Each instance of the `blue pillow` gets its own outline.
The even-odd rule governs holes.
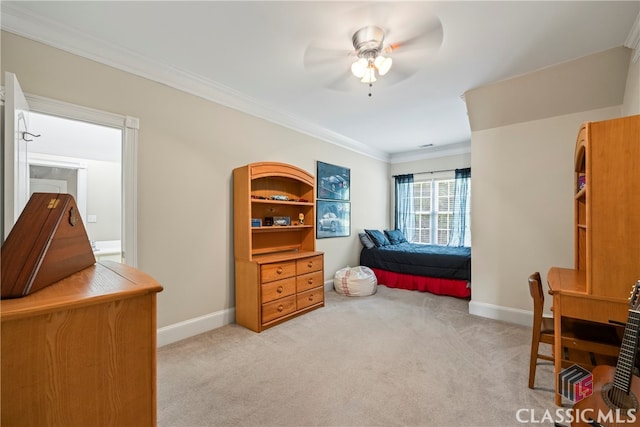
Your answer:
[[[388,239],[391,245],[399,244],[408,242],[408,241],[404,235],[400,230],[394,229],[396,230],[385,230],[384,232]]]
[[[374,248],[375,246],[374,242],[371,239],[368,234],[364,233],[359,233],[359,237],[362,244],[365,248],[370,249]]]
[[[384,233],[378,230],[371,230],[365,229],[365,233],[366,232],[377,247],[387,246],[391,244],[390,243]]]

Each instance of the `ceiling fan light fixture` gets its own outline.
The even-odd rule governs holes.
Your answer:
[[[360,58],[360,59],[352,64],[351,69],[353,75],[358,78],[362,78],[364,77],[366,72],[367,72],[368,62],[365,58]]]
[[[362,76],[361,82],[366,83],[372,83],[376,81],[377,80],[375,74],[375,68],[371,67],[367,67],[365,72],[363,78]]]
[[[383,47],[385,33],[380,27],[372,26],[368,26],[360,29],[353,35],[352,40],[356,55],[360,59],[352,64],[351,69],[352,73],[364,83],[371,84],[377,80],[376,73],[380,76],[384,75],[390,70],[392,63],[392,59],[381,55],[382,52],[386,52]]]
[[[376,57],[374,63],[378,71],[381,76],[385,75],[390,69],[392,65],[392,59],[380,55]]]

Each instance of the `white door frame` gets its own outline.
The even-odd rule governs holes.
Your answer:
[[[39,96],[24,93],[29,104],[31,111],[117,128],[122,129],[122,253],[123,263],[133,267],[137,267],[137,156],[139,120],[134,117],[115,114]]]

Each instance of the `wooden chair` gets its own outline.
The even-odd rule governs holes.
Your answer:
[[[568,318],[562,318],[562,325],[563,367],[578,364],[590,370],[598,364],[615,364],[615,359],[619,354],[624,330],[620,326],[604,324]],[[553,347],[554,341],[554,326],[552,317],[543,316],[544,296],[540,273],[536,272],[528,277],[530,293],[533,299],[533,326],[530,361],[529,380],[529,388],[534,389],[535,376],[538,359],[554,362],[554,357],[539,352],[540,343],[548,344]]]

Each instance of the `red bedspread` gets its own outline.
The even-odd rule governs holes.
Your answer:
[[[388,287],[429,292],[440,295],[445,295],[463,298],[469,298],[472,293],[467,281],[463,280],[447,279],[412,275],[392,272],[375,268],[372,268],[379,283]]]

